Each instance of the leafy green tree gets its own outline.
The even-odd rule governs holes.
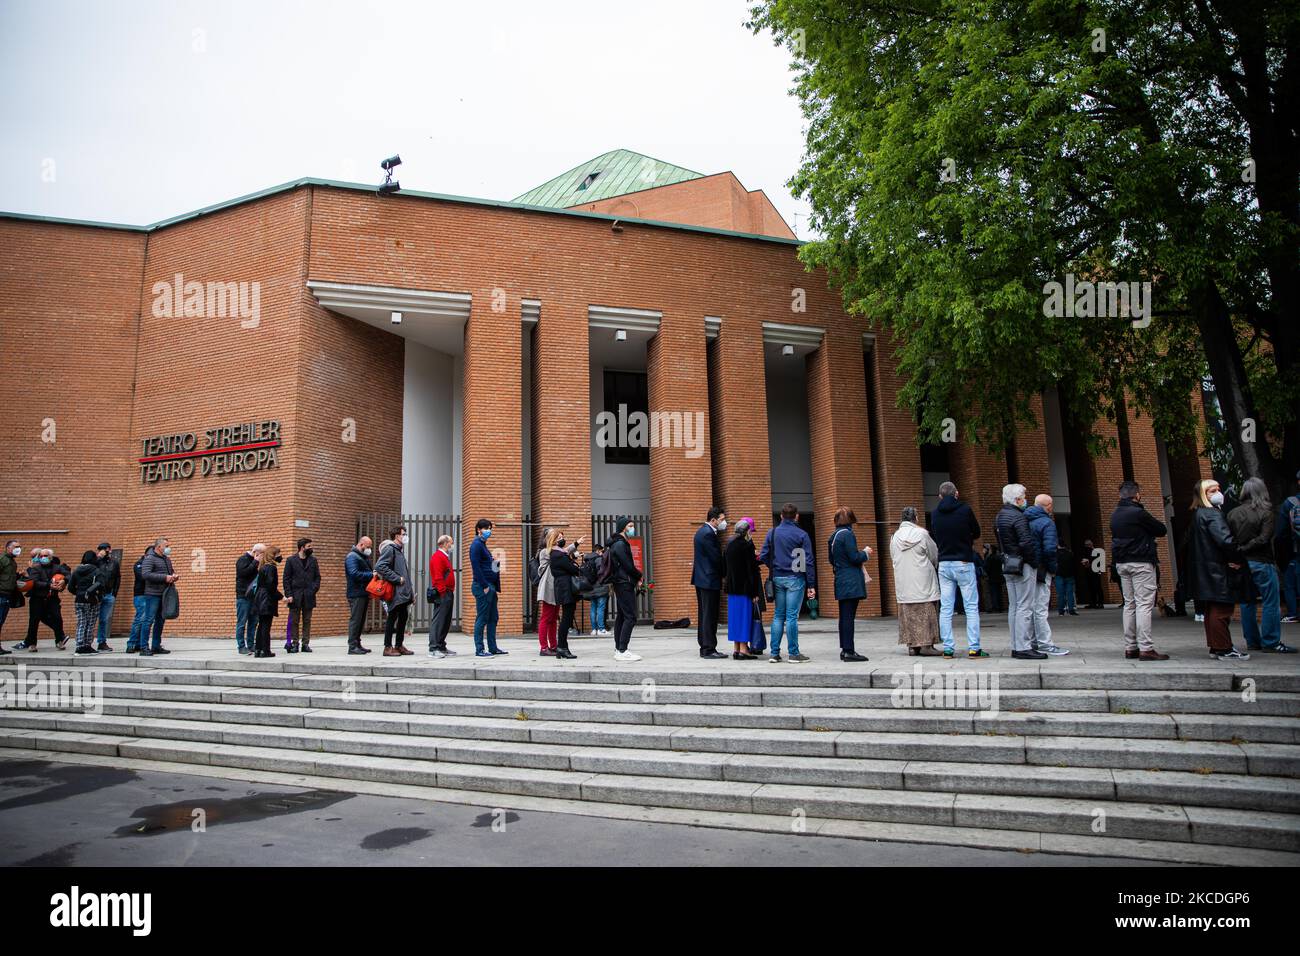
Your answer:
[[[1191,400],[1204,373],[1212,378],[1236,462],[1279,494],[1300,466],[1300,325],[1296,320],[1300,281],[1300,4],[1277,0],[768,0],[751,7],[749,29],[768,32],[792,54],[795,85],[807,122],[805,159],[789,185],[811,202],[817,239],[800,250],[808,267],[825,267],[849,308],[892,332],[906,385],[899,398],[917,414],[920,440],[934,440],[948,415],[961,421],[967,436],[1004,448],[1018,426],[1030,422],[1029,396],[1058,387],[1071,420],[1086,431],[1096,451],[1105,445],[1091,428],[1097,418],[1146,412],[1162,437],[1179,441],[1192,430]],[[1072,310],[1049,290],[1075,282],[1150,283],[1149,314],[1142,314],[1140,295],[1117,315],[1114,308]]]

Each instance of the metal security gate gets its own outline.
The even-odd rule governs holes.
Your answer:
[[[650,515],[629,515],[637,532],[636,537],[642,541],[642,587],[638,589],[636,601],[638,623],[654,623],[653,600],[653,542]],[[592,541],[603,545],[611,539],[615,532],[616,515],[592,515]],[[612,627],[611,621],[615,606],[612,592],[606,614],[607,626]]]
[[[405,527],[408,540],[404,548],[413,583],[415,599],[408,617],[408,627],[413,631],[428,631],[431,621],[431,609],[426,598],[426,590],[429,583],[428,565],[439,537],[450,534],[454,541],[452,563],[457,581],[452,611],[451,628],[459,627],[461,612],[461,518],[455,515],[409,515],[377,513],[357,516],[357,540],[363,535],[369,536],[374,543],[373,563],[377,563],[382,542],[389,539],[392,528]],[[383,632],[384,616],[380,602],[371,600],[366,623],[366,632]]]

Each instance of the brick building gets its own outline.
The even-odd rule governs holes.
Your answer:
[[[505,561],[502,631],[517,634],[526,622],[521,572],[538,523],[566,525],[571,541],[619,513],[641,516],[656,618],[695,616],[690,573],[692,535],[711,503],[757,519],[764,533],[783,500],[798,503],[816,542],[822,579],[830,517],[841,504],[856,510],[874,584],[862,615],[893,613],[887,543],[904,505],[932,507],[939,483],[951,476],[989,529],[1007,477],[1055,494],[1060,524],[1076,546],[1088,535],[1108,550],[1107,517],[1126,469],[1158,500],[1209,469],[1192,448],[1167,453],[1144,419],[1127,421],[1120,456],[1092,461],[1050,393],[1034,406],[1042,427],[1018,437],[1014,454],[994,456],[979,446],[917,446],[911,414],[899,407],[891,345],[796,258],[797,240],[764,194],[745,190],[730,172],[707,176],[621,150],[585,163],[510,203],[413,192],[379,196],[373,187],[305,179],[144,227],[0,214],[0,340],[11,400],[0,423],[0,534],[54,547],[66,561],[107,537],[130,564],[159,533],[171,537],[183,609],[170,634],[225,635],[233,631],[233,560],[256,540],[292,550],[295,537],[311,536],[325,576],[315,631],[341,634],[346,622],[341,562],[361,526],[384,526],[404,515],[437,515],[459,526],[461,567],[476,518],[491,516]],[[646,447],[602,443],[597,418],[648,411],[665,441]],[[416,542],[412,565],[423,575],[432,538]],[[131,602],[118,601],[115,631],[129,624]]]

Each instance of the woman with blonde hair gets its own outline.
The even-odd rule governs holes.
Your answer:
[[[550,528],[545,532],[542,546],[537,553],[539,571],[537,583],[537,596],[540,603],[538,626],[540,652],[539,656],[556,656],[557,646],[557,633],[559,614],[559,603],[557,599],[555,581],[550,569],[550,559],[562,532],[557,528]]]
[[[1241,599],[1242,589],[1239,577],[1245,561],[1221,509],[1224,499],[1219,482],[1211,478],[1197,481],[1191,505],[1194,510],[1188,544],[1188,576],[1191,597],[1204,603],[1204,627],[1210,655],[1215,660],[1248,660],[1250,656],[1233,648],[1229,626],[1235,605]]]
[[[916,508],[907,507],[902,510],[900,526],[891,539],[890,552],[895,578],[895,595],[898,606],[899,628],[898,643],[907,646],[910,656],[939,656],[933,645],[940,643],[938,605],[941,596],[937,574],[938,560],[938,547],[926,529],[918,525]]]

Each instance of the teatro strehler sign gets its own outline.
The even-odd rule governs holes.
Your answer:
[[[141,483],[146,484],[196,477],[214,477],[258,471],[275,467],[281,442],[281,423],[276,420],[215,427],[204,430],[154,436],[142,439],[142,456],[138,459]]]

